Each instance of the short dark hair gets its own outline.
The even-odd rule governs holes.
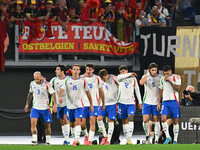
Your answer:
[[[102,69],[100,70],[98,75],[102,78],[104,76],[108,75],[108,71],[106,69]]]
[[[94,65],[92,64],[87,64],[86,63],[85,68],[88,67],[94,69]]]
[[[80,68],[80,65],[78,64],[74,64],[72,67],[73,70],[73,66],[74,67],[76,66]]]
[[[170,70],[172,70],[171,67],[172,66],[166,65],[163,67],[163,71],[166,72]]]
[[[62,72],[63,70],[64,74],[66,71],[66,67],[63,65],[60,64],[56,67],[59,67]]]
[[[124,70],[122,69],[128,70],[128,67],[125,65],[121,65],[118,69],[119,71]]]
[[[158,65],[155,63],[153,62],[149,64],[148,69],[157,68],[158,68]]]

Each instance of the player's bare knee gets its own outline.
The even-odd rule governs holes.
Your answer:
[[[135,121],[134,120],[134,115],[129,115],[128,117],[128,121],[131,122]]]
[[[102,121],[103,120],[102,117],[99,116],[97,119],[97,121]]]
[[[161,116],[161,120],[162,122],[166,122],[167,118],[163,116]]]

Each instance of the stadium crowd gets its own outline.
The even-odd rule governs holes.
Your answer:
[[[67,31],[67,22],[78,22],[82,21],[86,25],[92,22],[102,22],[109,31],[116,37],[120,40],[128,42],[134,41],[133,33],[139,36],[139,28],[146,26],[159,26],[163,27],[168,26],[172,26],[172,22],[174,17],[174,13],[178,10],[185,11],[186,16],[194,20],[194,17],[200,13],[199,8],[199,0],[86,0],[28,0],[1,0],[0,7],[0,20],[5,22],[8,30],[16,24],[20,26],[20,30],[22,30],[24,24],[30,27],[30,32],[29,43],[31,42],[32,38],[37,37],[40,32],[40,27],[38,23],[39,22],[43,21],[47,28],[50,29],[51,23],[57,21],[62,25],[65,31]],[[51,30],[47,30],[47,36],[50,37],[52,36]]]

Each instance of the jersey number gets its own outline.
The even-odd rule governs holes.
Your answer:
[[[40,89],[37,89],[37,95],[41,94],[40,93]]]
[[[125,87],[128,88],[129,84],[130,83],[125,83]]]
[[[73,85],[73,90],[76,91],[77,89],[77,85]]]
[[[152,82],[152,87],[155,87],[155,82]]]

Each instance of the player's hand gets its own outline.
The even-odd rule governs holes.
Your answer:
[[[138,104],[139,111],[140,110],[142,110],[142,104]]]
[[[27,114],[28,110],[29,105],[25,105],[25,108],[24,109]]]
[[[106,110],[105,109],[105,105],[102,105],[101,108],[102,111]]]
[[[132,72],[131,75],[133,77],[137,77],[137,74],[134,72]]]
[[[92,106],[90,106],[90,109],[93,114],[94,111],[94,107]]]
[[[60,99],[58,100],[60,104],[63,102],[62,98],[58,98]]]
[[[57,105],[55,103],[53,106],[53,112],[56,113],[57,111]]]
[[[157,111],[160,111],[161,109],[161,104],[158,104],[157,107]]]
[[[167,74],[164,79],[164,80],[168,82],[169,80],[170,82],[169,76]]]

